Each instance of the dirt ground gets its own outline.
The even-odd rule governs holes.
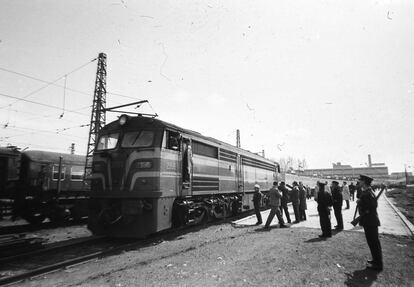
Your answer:
[[[268,232],[253,226],[237,228],[226,222],[205,228],[195,228],[179,235],[166,235],[162,240],[149,246],[72,267],[65,270],[45,275],[19,284],[23,286],[194,286],[406,286],[414,286],[414,241],[408,238],[382,235],[380,237],[383,250],[385,269],[380,273],[365,269],[366,261],[370,256],[363,232],[343,231],[327,240],[319,240],[320,230],[307,228],[272,229]]]
[[[403,189],[395,188],[397,189],[392,189],[387,191],[386,194],[388,198],[392,200],[393,204],[397,206],[399,210],[403,213],[412,224],[414,224],[414,192],[408,192],[407,189]]]

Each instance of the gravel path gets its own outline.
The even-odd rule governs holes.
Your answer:
[[[227,222],[199,230],[195,230],[176,236],[166,235],[164,239],[150,246],[102,259],[90,262],[37,278],[31,281],[22,282],[20,286],[202,286],[372,286],[409,286],[414,284],[414,241],[405,237],[382,235],[380,237],[383,248],[385,269],[382,273],[378,273],[365,269],[365,262],[370,256],[363,232],[345,231],[338,233],[330,239],[320,241],[317,235],[321,232],[317,229],[307,228],[272,229],[266,232],[256,227],[236,227]]]

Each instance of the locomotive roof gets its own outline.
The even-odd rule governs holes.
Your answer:
[[[34,150],[31,150],[23,152],[23,155],[27,156],[30,160],[34,161],[43,162],[54,162],[58,163],[59,161],[59,157],[62,156],[62,162],[67,163],[73,163],[71,164],[77,163],[81,165],[84,165],[86,158],[86,156],[63,153],[44,151]]]
[[[133,123],[143,122],[150,123],[157,127],[161,128],[162,127],[166,127],[184,133],[198,137],[207,141],[212,142],[225,148],[233,150],[236,149],[241,152],[255,158],[259,160],[275,163],[275,162],[269,159],[260,156],[250,151],[242,149],[222,141],[216,139],[211,137],[205,136],[198,132],[180,127],[170,123],[157,119],[148,117],[140,116],[134,117],[129,117],[129,121]],[[119,127],[118,119],[106,125],[103,129],[110,129],[114,128]]]
[[[15,147],[0,147],[0,155],[15,156],[16,156],[20,155],[20,151]]]

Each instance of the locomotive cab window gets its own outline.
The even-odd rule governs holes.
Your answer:
[[[170,131],[167,130],[166,133],[166,148],[172,150],[179,151],[180,149],[180,135],[178,132]]]
[[[143,131],[138,131],[128,132],[124,134],[122,141],[121,146],[126,148],[137,147],[149,147],[153,145],[154,137],[154,133],[153,131],[149,131],[141,130]]]
[[[115,148],[117,144],[119,136],[119,133],[110,133],[112,134],[101,135],[98,142],[97,146],[97,150],[106,150]]]
[[[56,181],[57,181],[59,176],[58,177],[59,171],[59,166],[57,165],[53,165],[52,172],[53,176],[53,180]],[[66,167],[62,167],[61,172],[60,180],[64,180],[65,178]]]

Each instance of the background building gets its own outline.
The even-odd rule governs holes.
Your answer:
[[[355,168],[349,165],[342,165],[340,162],[334,163],[332,168],[318,169],[306,169],[299,173],[308,176],[313,176],[324,177],[333,179],[346,180],[351,180],[359,178],[359,174],[364,174],[374,178],[375,181],[380,182],[384,182],[389,179],[388,168],[384,163],[372,163],[370,154],[368,157],[368,167],[359,167]]]

